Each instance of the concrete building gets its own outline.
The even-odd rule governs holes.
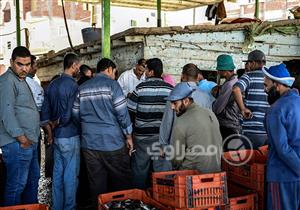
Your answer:
[[[45,53],[51,50],[57,51],[69,46],[67,35],[64,23],[61,0],[20,0],[20,9],[21,39],[21,45],[28,46],[33,54],[38,55]],[[8,65],[12,50],[16,45],[16,24],[15,1],[11,0],[0,0],[0,64],[4,64]],[[83,28],[91,26],[91,13],[88,7],[84,7],[84,4],[77,4],[73,2],[65,2],[66,15],[68,19],[68,24],[73,44],[77,45],[82,43],[81,30]]]
[[[36,55],[40,55],[48,52],[52,53],[69,47],[69,44],[63,18],[61,0],[20,0],[21,10],[21,23],[22,45],[28,45],[32,53]],[[115,34],[134,27],[155,27],[157,15],[155,10],[117,7],[111,7],[111,34]],[[0,0],[0,64],[4,64],[8,65],[12,49],[16,46],[15,25],[15,9],[14,0]],[[83,43],[81,29],[91,26],[92,20],[91,15],[92,5],[84,3],[78,3],[65,1],[65,6],[68,23],[73,46],[79,45]],[[198,7],[198,8],[172,12],[162,12],[162,25],[166,27],[169,26],[179,26],[183,27],[189,25],[209,24],[213,25],[215,21],[208,21],[205,15],[206,7]],[[299,0],[260,0],[260,11],[262,20],[275,20],[286,19],[289,17],[293,18],[291,13],[287,10],[299,4]],[[255,5],[255,0],[237,0],[237,3],[232,3],[226,2],[225,5],[227,13],[227,17],[248,17],[253,18]],[[101,6],[96,4],[95,9],[94,21],[97,23],[96,27],[101,27]],[[28,38],[26,43],[25,29],[28,29]]]
[[[300,20],[286,20],[268,23],[266,22],[261,24],[257,23],[228,24],[214,26],[208,25],[198,25],[182,27],[144,28],[132,28],[112,36],[112,58],[116,63],[119,71],[121,72],[134,66],[139,58],[148,58],[157,57],[161,58],[164,64],[164,71],[178,78],[184,65],[191,62],[197,64],[201,70],[215,71],[216,67],[216,59],[218,55],[226,53],[232,55],[237,68],[244,68],[243,60],[247,59],[247,53],[254,49],[262,50],[267,55],[267,67],[285,61],[300,60],[300,38],[295,30],[289,34],[284,34],[275,29],[279,27],[294,27],[296,28],[300,26]],[[42,82],[46,82],[50,80],[52,76],[62,73],[62,62],[64,54],[70,49],[65,49],[50,56],[45,54],[38,62],[39,68],[38,76]],[[101,44],[100,43],[89,43],[76,46],[76,51],[81,57],[83,63],[95,67],[101,55]],[[267,30],[262,34],[258,34],[254,31],[258,28]]]

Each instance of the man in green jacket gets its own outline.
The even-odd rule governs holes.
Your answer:
[[[181,82],[171,92],[169,96],[165,99],[171,102],[171,107],[176,112],[177,118],[174,127],[172,137],[173,135],[173,142],[172,149],[166,152],[167,157],[172,159],[173,167],[180,170],[194,169],[206,173],[219,172],[220,168],[222,148],[222,137],[219,128],[219,123],[214,113],[206,109],[204,109],[195,104],[192,97],[192,94],[195,89],[186,82]]]

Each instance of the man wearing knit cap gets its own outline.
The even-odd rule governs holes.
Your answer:
[[[222,86],[220,90],[217,98],[213,105],[213,111],[216,115],[219,121],[220,129],[223,139],[225,139],[229,136],[233,134],[239,134],[241,129],[239,120],[240,118],[240,112],[238,107],[234,99],[232,92],[232,88],[234,84],[238,81],[237,77],[234,73],[235,66],[232,57],[229,55],[224,54],[217,57],[217,67],[218,73],[221,78],[225,78],[226,82]]]
[[[264,75],[262,71],[266,62],[266,56],[262,51],[258,50],[254,50],[248,54],[248,59],[245,61],[248,66],[250,70],[242,76],[234,86],[232,90],[236,102],[243,116],[242,130],[242,134],[249,138],[251,142],[254,149],[266,144],[267,142],[267,137],[266,132],[264,126],[264,119],[266,111],[269,107],[267,100],[267,95],[264,91]],[[243,101],[243,92],[245,96]]]
[[[183,170],[194,169],[206,173],[216,172],[220,171],[220,164],[222,148],[222,138],[219,129],[219,123],[214,113],[195,104],[191,95],[196,88],[191,86],[186,82],[182,82],[177,85],[166,99],[171,102],[171,108],[175,111],[177,116],[172,135],[172,143],[173,153],[171,158],[175,169]],[[170,158],[169,154],[166,151],[166,156]]]
[[[263,70],[265,77],[264,82],[265,90],[268,95],[268,101],[272,104],[271,107],[266,114],[265,125],[269,141],[269,152],[267,165],[268,199],[268,210],[296,210],[300,209],[300,125],[300,114],[299,109],[300,99],[298,91],[290,88],[294,82],[294,78],[290,76],[289,72],[284,64],[269,67],[269,70]]]

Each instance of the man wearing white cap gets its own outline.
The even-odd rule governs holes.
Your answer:
[[[182,82],[177,85],[166,99],[171,102],[171,108],[175,111],[177,116],[172,135],[172,143],[173,149],[172,160],[174,168],[181,170],[194,169],[206,173],[216,172],[220,171],[220,164],[222,149],[222,137],[219,128],[219,123],[214,113],[195,104],[191,94],[195,91],[195,87],[190,86],[188,82]],[[169,157],[168,152],[166,152],[167,157]]]
[[[267,166],[268,198],[268,210],[296,210],[300,209],[300,127],[300,114],[299,109],[300,99],[298,91],[290,88],[294,82],[294,78],[290,76],[289,72],[284,64],[269,67],[269,70],[263,70],[265,77],[264,82],[265,90],[268,95],[268,100],[271,105],[271,107],[266,114],[265,123],[265,127],[268,135],[269,143],[269,152]]]

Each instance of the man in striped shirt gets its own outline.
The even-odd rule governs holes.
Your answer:
[[[102,193],[116,191],[131,188],[131,181],[132,177],[130,165],[130,155],[133,147],[131,134],[132,130],[132,125],[126,104],[126,99],[120,86],[115,80],[116,65],[110,59],[104,58],[97,63],[97,75],[93,78],[87,81],[80,86],[76,99],[73,106],[73,117],[76,122],[81,124],[81,143],[82,151],[86,165],[88,175],[90,192],[93,206],[96,210],[97,204],[97,196]]]
[[[255,50],[249,53],[248,58],[246,62],[251,70],[244,74],[233,87],[233,94],[240,110],[243,116],[243,121],[242,125],[243,133],[252,143],[253,149],[263,145],[267,143],[267,136],[266,131],[264,127],[264,119],[266,111],[269,107],[267,99],[267,95],[264,91],[264,75],[262,71],[266,63],[266,59],[265,54],[259,50]],[[243,101],[242,93],[246,94]]]
[[[173,88],[171,85],[163,81],[161,77],[163,70],[163,65],[161,60],[157,58],[147,60],[146,65],[146,69],[145,73],[148,80],[138,85],[128,100],[128,108],[135,126],[134,133],[134,143],[136,151],[133,155],[132,162],[132,167],[134,178],[134,186],[143,189],[151,184],[146,182],[149,181],[148,175],[150,171],[162,171],[171,170],[171,163],[158,155],[154,157],[151,153],[151,149],[155,143],[159,146],[159,130],[163,115],[166,102],[165,98],[167,97]]]

